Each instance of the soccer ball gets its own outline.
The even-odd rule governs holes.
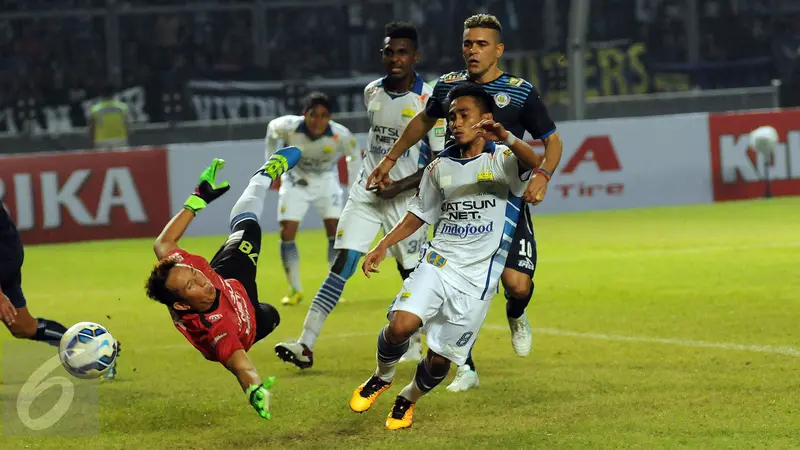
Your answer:
[[[104,326],[90,322],[80,322],[69,328],[60,340],[59,354],[62,365],[70,374],[78,378],[87,379],[92,379],[100,377],[108,371],[114,363],[118,353],[118,342],[108,331]]]

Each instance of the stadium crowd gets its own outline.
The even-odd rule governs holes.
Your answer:
[[[424,58],[420,70],[440,73],[459,66],[459,32],[463,18],[478,11],[497,15],[509,30],[505,35],[508,50],[531,52],[564,49],[569,17],[569,0],[412,0],[399,5],[383,0],[335,1],[313,7],[300,0],[289,6],[271,6],[269,0],[262,3],[263,21],[254,18],[254,0],[232,0],[194,3],[234,7],[246,5],[248,9],[212,10],[192,7],[178,0],[5,0],[0,6],[0,102],[5,104],[21,94],[42,98],[71,95],[75,90],[96,91],[109,80],[109,53],[118,55],[120,79],[123,85],[146,84],[154,80],[183,80],[193,77],[216,77],[247,79],[298,79],[351,76],[377,70],[372,43],[379,42],[384,22],[398,18],[413,21],[422,31]],[[687,14],[682,0],[607,0],[592,2],[589,41],[626,40],[644,42],[648,49],[648,62],[700,74],[706,88],[745,86],[763,83],[763,74],[788,77],[796,70],[800,45],[800,4],[787,0],[697,0],[700,30],[698,60],[692,64],[686,36]],[[118,46],[107,47],[106,10],[113,4],[120,21]],[[184,12],[169,11],[131,14],[137,7],[182,7]],[[744,67],[757,67],[762,77],[754,77],[754,70],[729,70],[738,61]],[[94,8],[92,14],[73,14],[78,8]],[[69,16],[59,16],[55,10],[72,12]],[[722,81],[712,75],[719,73],[726,75]]]

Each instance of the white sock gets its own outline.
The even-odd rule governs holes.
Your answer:
[[[299,259],[299,252],[295,241],[286,241],[280,243],[280,252],[283,265],[288,280],[294,291],[298,292],[302,292],[302,288],[300,280]]]
[[[263,211],[265,200],[272,181],[271,179],[260,174],[256,174],[250,180],[248,185],[233,207],[230,214],[231,227],[240,219],[254,216],[257,221],[259,220]]]
[[[414,380],[402,389],[399,395],[413,403],[416,403],[425,393],[417,385]]]
[[[314,344],[328,315],[328,314],[315,308],[311,308],[308,312],[303,325],[303,331],[299,339],[299,342],[306,345],[309,349],[313,349]]]

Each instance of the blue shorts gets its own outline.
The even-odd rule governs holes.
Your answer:
[[[21,287],[21,267],[6,273],[0,273],[0,288],[2,291],[9,299],[15,308],[25,308],[27,303]]]

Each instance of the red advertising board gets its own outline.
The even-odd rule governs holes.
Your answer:
[[[88,240],[156,236],[170,217],[166,150],[162,148],[149,148],[140,150],[24,155],[19,155],[0,158],[0,198],[14,219],[26,244],[81,241]]]
[[[709,119],[709,132],[713,194],[716,201],[758,198],[765,194],[765,161],[771,184],[772,194],[776,196],[791,195],[800,195],[800,109],[771,112],[720,114],[710,114]],[[749,134],[759,126],[772,126],[778,132],[779,142],[777,149],[768,159],[751,148]]]

